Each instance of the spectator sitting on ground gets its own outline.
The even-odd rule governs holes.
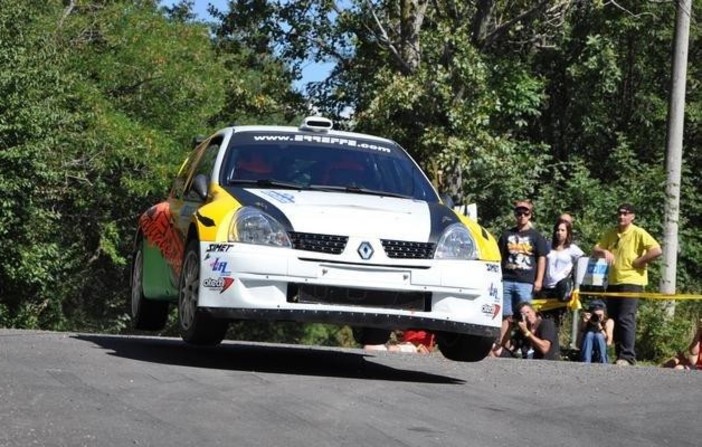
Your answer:
[[[401,341],[396,345],[390,345],[388,348],[389,351],[413,352],[426,354],[432,352],[435,346],[435,334],[423,330],[409,329],[402,332],[400,339]]]
[[[530,303],[523,302],[517,305],[515,316],[519,317],[515,325],[516,333],[510,342],[492,351],[491,355],[499,357],[516,357],[537,359],[560,360],[560,347],[556,327],[551,319],[544,318],[536,312]]]
[[[612,345],[613,341],[614,321],[606,316],[604,301],[598,300],[594,300],[588,307],[588,311],[583,313],[583,317],[580,324],[577,344],[580,348],[581,356],[581,360],[586,363],[592,363],[594,354],[596,353],[595,362],[604,363],[608,363],[607,347]]]
[[[661,365],[669,368],[690,370],[691,369],[702,370],[702,357],[701,353],[702,343],[702,319],[700,319],[693,339],[686,351],[680,352],[673,358]]]
[[[427,354],[433,351],[435,347],[435,334],[422,330],[408,329],[404,331],[398,331],[394,334],[398,339],[397,343],[392,341],[381,345],[365,345],[363,349],[370,351],[379,351],[402,352]]]

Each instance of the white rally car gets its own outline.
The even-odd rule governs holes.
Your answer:
[[[230,319],[263,319],[352,325],[361,343],[383,343],[392,329],[423,329],[436,333],[439,349],[448,358],[463,361],[478,361],[486,356],[500,329],[502,297],[500,259],[495,239],[474,221],[444,205],[430,182],[410,156],[396,142],[368,135],[335,131],[327,118],[309,117],[299,128],[276,126],[238,126],[224,128],[199,144],[184,162],[167,199],[144,212],[138,223],[131,279],[131,309],[135,328],[157,330],[165,326],[170,303],[177,303],[181,336],[187,343],[216,345],[224,338]]]

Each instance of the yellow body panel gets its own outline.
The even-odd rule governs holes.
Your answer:
[[[470,218],[461,214],[456,213],[461,222],[468,228],[477,244],[480,254],[481,260],[500,262],[501,258],[497,242],[491,234],[476,222]]]
[[[214,225],[207,225],[193,216],[193,220],[197,227],[200,242],[201,241],[216,242],[226,242],[228,237],[228,232],[231,220],[233,215],[242,205],[221,187],[215,184],[210,184],[210,191],[211,201],[199,208],[198,212],[202,216],[213,221]]]

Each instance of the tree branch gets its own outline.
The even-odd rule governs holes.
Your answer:
[[[68,16],[70,15],[75,7],[75,0],[70,0],[61,17],[59,20],[58,25],[58,29],[62,28],[63,25]]]
[[[408,63],[404,60],[395,46],[391,42],[387,33],[376,14],[374,9],[370,1],[366,0],[366,3],[371,13],[379,32],[370,29],[378,41],[388,49],[401,66],[405,74],[411,73],[412,69]]]
[[[489,46],[503,35],[514,25],[530,17],[546,6],[549,0],[542,0],[530,9],[521,13],[519,15],[497,27],[485,36],[483,43],[484,46]]]

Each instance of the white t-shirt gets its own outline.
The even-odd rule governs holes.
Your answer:
[[[562,250],[557,250],[551,249],[546,259],[547,263],[543,287],[549,289],[554,288],[559,281],[565,278],[570,274],[577,259],[585,254],[577,245],[573,244]]]

